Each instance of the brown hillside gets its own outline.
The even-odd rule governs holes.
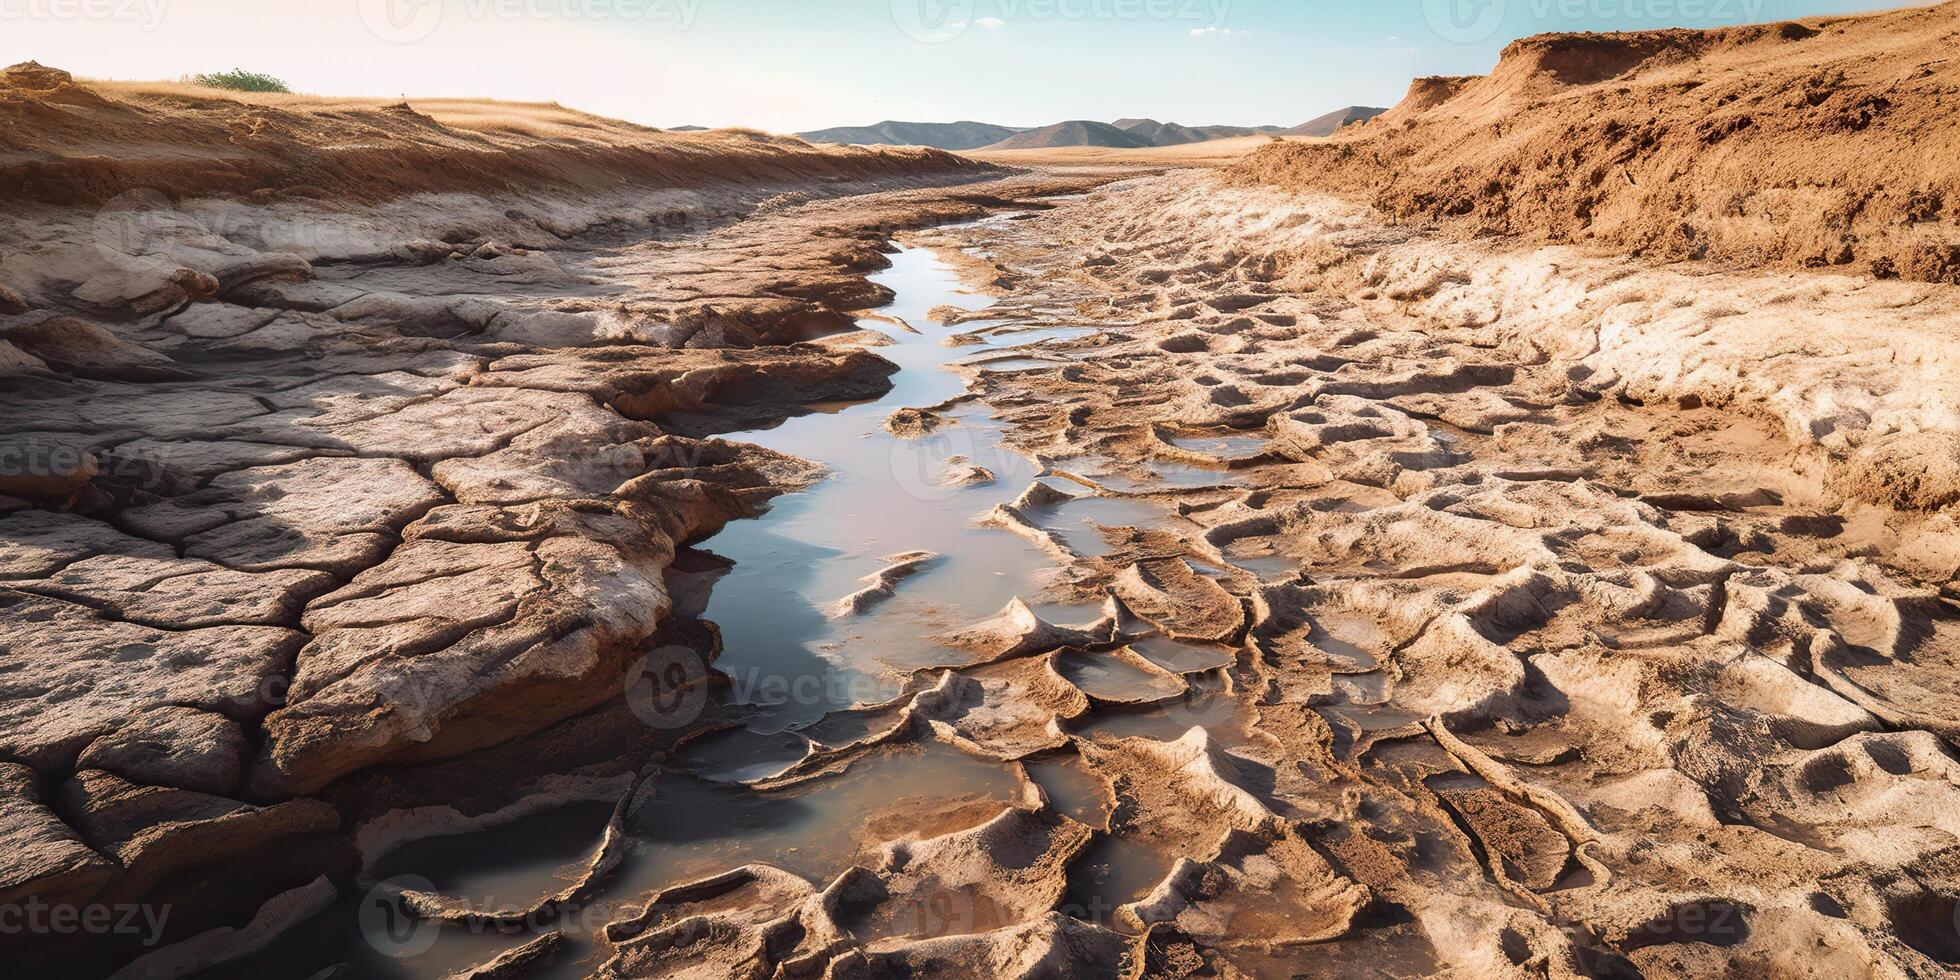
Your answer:
[[[1488,77],[1418,79],[1403,103],[1373,123],[1320,144],[1290,143],[1265,148],[1232,171],[1234,179],[1359,197],[1403,219],[1445,219],[1459,231],[1598,245],[1661,259],[1707,259],[1729,265],[1848,266],[1882,276],[1960,283],[1960,2],[1872,15],[1700,31],[1543,35],[1512,43]]]
[[[319,197],[365,203],[417,192],[494,192],[523,187],[605,188],[627,181],[673,186],[713,182],[879,177],[973,170],[982,166],[942,151],[815,147],[796,139],[743,131],[665,132],[550,105],[463,100],[423,100],[390,104],[387,100],[234,93],[183,85],[76,81],[66,72],[29,63],[0,71],[0,199],[87,205],[142,187],[176,196],[239,193]]]

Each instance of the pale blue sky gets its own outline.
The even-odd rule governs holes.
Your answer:
[[[1039,125],[1064,119],[1145,116],[1191,124],[1292,124],[1347,104],[1392,105],[1415,75],[1485,73],[1512,38],[1540,32],[1718,25],[1890,8],[1900,4],[1873,0],[330,0],[328,0],[0,0],[0,64],[32,59],[90,76],[156,78],[240,66],[281,75],[302,91],[343,95],[462,95],[549,101],[655,125],[748,125],[783,131],[878,121],[975,119],[1013,125]]]

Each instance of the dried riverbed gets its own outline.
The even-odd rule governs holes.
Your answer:
[[[491,362],[524,390],[574,388],[661,421],[662,477],[611,491],[640,509],[511,500],[501,482],[546,471],[584,487],[613,439],[599,432],[565,470],[565,443],[539,443],[517,465],[439,468],[447,487],[478,473],[489,514],[424,513],[408,541],[483,549],[533,539],[535,526],[592,528],[610,548],[655,525],[672,547],[636,566],[666,605],[606,700],[514,739],[485,732],[511,714],[492,696],[469,724],[435,713],[442,754],[395,743],[372,769],[316,788],[352,819],[344,884],[272,945],[209,976],[509,976],[1129,977],[1351,975],[1941,975],[1956,959],[1953,913],[1955,572],[1960,532],[1904,491],[1901,427],[1930,439],[1940,420],[1865,356],[1902,304],[1944,323],[1960,305],[1939,287],[1899,284],[1835,290],[1818,277],[1693,276],[1568,252],[1445,244],[1338,201],[1221,188],[1198,174],[1138,179],[969,222],[983,207],[921,192],[884,202],[913,226],[886,269],[870,233],[845,254],[870,282],[833,281],[831,308],[878,309],[808,345],[761,347],[651,378],[608,345]],[[483,603],[487,551],[454,575],[434,553],[413,567],[362,573],[308,625],[370,630],[368,618]],[[847,217],[821,203],[790,203],[732,234],[751,245]],[[626,250],[592,265],[651,278],[706,274],[689,249]],[[291,735],[294,754],[260,763],[257,779],[308,774],[321,740]],[[1803,330],[1809,359],[1762,361],[1765,337]],[[1944,390],[1943,359],[1913,361],[1920,390]]]

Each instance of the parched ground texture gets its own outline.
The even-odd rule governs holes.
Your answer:
[[[376,857],[404,841],[504,823],[577,798],[620,801],[588,857],[532,909],[485,910],[435,890],[392,895],[417,919],[463,925],[547,921],[587,900],[664,811],[651,783],[676,751],[741,714],[716,706],[689,730],[661,731],[621,690],[648,648],[718,653],[690,543],[823,475],[803,460],[713,437],[827,402],[881,394],[893,369],[851,316],[890,297],[865,281],[893,237],[940,250],[995,306],[940,315],[994,332],[1089,328],[1011,352],[1015,370],[969,367],[970,391],[1042,473],[974,521],[988,533],[1020,535],[1054,562],[1045,592],[943,636],[947,665],[918,671],[895,699],[833,714],[801,732],[811,751],[747,791],[801,793],[932,750],[998,767],[1012,799],[948,798],[870,822],[849,868],[825,880],[756,863],[648,893],[601,929],[597,974],[618,977],[1950,976],[1960,969],[1960,588],[1960,385],[1948,340],[1960,323],[1955,287],[1833,272],[1666,265],[1508,239],[1467,242],[1310,189],[1188,171],[1128,180],[1001,174],[939,155],[846,155],[763,141],[769,168],[742,181],[561,194],[474,185],[390,188],[386,207],[329,206],[292,189],[309,155],[225,167],[281,194],[195,200],[80,182],[50,164],[35,204],[7,215],[0,279],[0,761],[0,903],[169,903],[167,946],[4,940],[11,960],[44,975],[181,975],[249,949],[372,878]],[[1053,532],[1055,510],[1093,496],[1160,514],[1101,527],[1099,548]],[[14,98],[98,113],[100,93],[37,69],[8,74]],[[465,976],[524,976],[570,940],[549,929]],[[907,552],[838,608],[841,617],[883,601],[935,555]],[[1082,908],[1100,873],[1149,871],[1112,909]],[[898,435],[962,424],[936,404],[894,414]],[[1052,624],[1036,606],[1101,604],[1096,622]],[[608,150],[595,176],[645,158]],[[1010,208],[1022,219],[938,227]],[[830,179],[790,181],[800,162]]]

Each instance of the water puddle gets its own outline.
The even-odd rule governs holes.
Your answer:
[[[1232,665],[1236,659],[1236,651],[1232,648],[1195,645],[1155,635],[1129,643],[1131,649],[1156,664],[1174,673],[1187,674],[1218,669]]]
[[[1035,357],[1005,357],[961,362],[959,366],[978,369],[984,372],[1006,373],[1053,369],[1065,366],[1069,362]]]
[[[1319,709],[1323,715],[1345,721],[1361,732],[1372,733],[1400,729],[1422,722],[1423,715],[1380,704],[1344,704],[1326,706]]]
[[[1038,524],[1057,533],[1072,551],[1085,557],[1102,557],[1114,550],[1098,527],[1146,527],[1162,522],[1169,515],[1165,505],[1144,499],[1114,497],[1084,496],[1058,505],[1048,514],[1036,515]]]
[[[1017,348],[1053,341],[1071,340],[1097,333],[1099,328],[1085,327],[1053,327],[1032,329],[1004,329],[985,334],[985,342],[991,346]]]
[[[1058,812],[1093,828],[1105,828],[1110,804],[1109,793],[1102,778],[1087,771],[1076,755],[1061,755],[1028,761],[1025,765],[1030,777],[1041,789]]]
[[[382,880],[404,875],[420,876],[442,893],[487,897],[486,906],[528,907],[559,888],[553,873],[584,858],[603,832],[615,808],[611,803],[575,803],[528,816],[479,833],[429,838],[404,844],[375,863],[374,876]]]
[[[1232,565],[1255,575],[1263,582],[1274,582],[1295,578],[1301,570],[1299,561],[1287,555],[1270,551],[1263,554],[1239,554],[1236,549],[1228,548],[1225,556]]]
[[[1137,702],[1152,701],[1181,693],[1184,686],[1174,678],[1142,668],[1125,660],[1115,653],[1070,651],[1057,655],[1057,668],[1064,677],[1091,697],[1115,702]]]
[[[643,789],[626,825],[639,844],[633,857],[607,887],[613,894],[637,894],[754,862],[769,863],[824,885],[881,843],[907,835],[935,836],[981,824],[1019,797],[1019,782],[1006,767],[984,762],[937,742],[873,752],[844,773],[789,790],[766,792],[704,780],[685,773],[666,773]]]
[[[1087,737],[1144,738],[1160,741],[1176,741],[1195,727],[1205,728],[1220,744],[1227,746],[1243,745],[1247,741],[1241,725],[1243,705],[1214,678],[1198,675],[1188,678],[1191,690],[1162,704],[1119,711],[1110,710],[1094,715],[1076,730],[1077,734]]]
[[[1173,864],[1165,856],[1146,846],[1118,837],[1102,834],[1097,837],[1069,869],[1068,885],[1063,902],[1063,913],[1110,929],[1122,929],[1113,914],[1118,907],[1144,899],[1164,878]]]
[[[708,736],[691,743],[674,757],[671,765],[707,780],[721,782],[740,782],[764,779],[778,775],[808,755],[809,744],[801,735],[793,733],[764,734],[748,729],[738,729]]]
[[[1062,912],[1076,918],[1115,929],[1114,909],[1144,897],[1166,876],[1172,863],[1167,857],[1147,847],[1105,833],[1099,834],[1071,867]],[[1111,802],[1103,779],[1087,770],[1075,755],[1033,761],[1026,765],[1030,775],[1060,812],[1098,831],[1106,828]]]

